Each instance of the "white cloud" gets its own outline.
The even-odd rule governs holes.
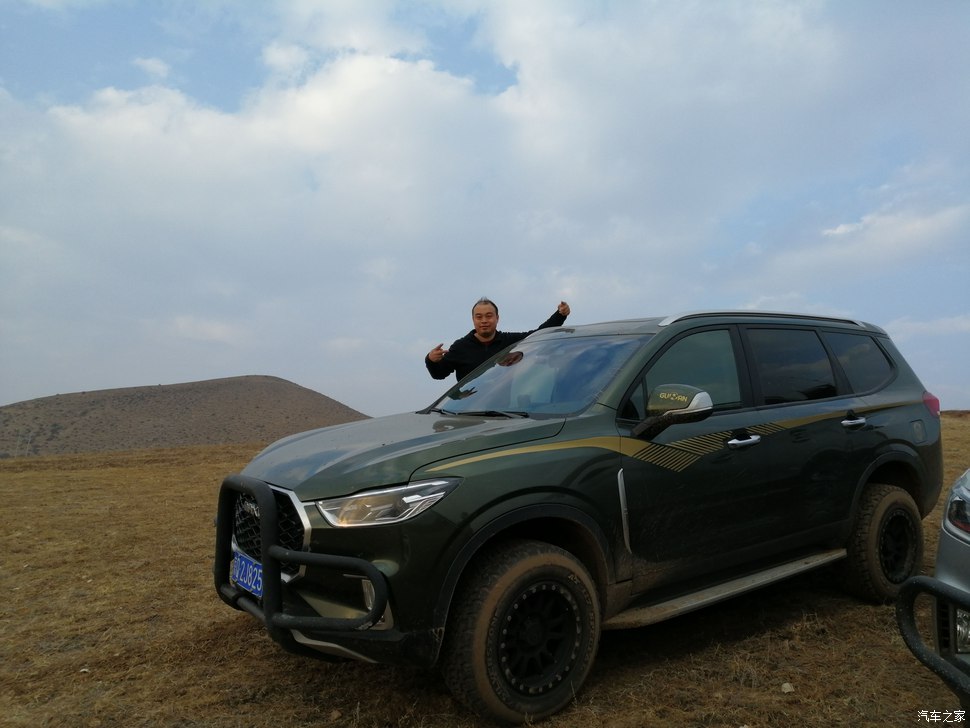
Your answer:
[[[182,315],[175,317],[162,325],[162,330],[167,332],[173,337],[205,342],[234,345],[252,338],[243,326],[227,322],[190,315]]]
[[[842,236],[859,232],[866,227],[866,221],[853,223],[845,223],[837,225],[836,227],[823,230],[822,233],[825,236]]]
[[[929,391],[939,398],[944,410],[970,410],[970,378],[967,374],[966,362],[970,360],[970,311],[965,310],[955,315],[926,318],[903,316],[890,321],[885,328]]]
[[[47,10],[55,10],[78,9],[100,5],[104,5],[112,0],[24,0],[28,4],[43,8]]]
[[[1,296],[21,286],[27,287],[43,285],[44,279],[38,274],[51,275],[63,274],[67,262],[64,258],[64,249],[53,240],[33,230],[0,225],[0,256],[7,265],[0,267]],[[29,271],[33,274],[28,280],[22,280],[12,274],[16,271]]]
[[[967,261],[967,252],[963,242],[970,227],[970,203],[927,209],[886,209],[865,215],[857,222],[840,224],[823,230],[818,235],[799,245],[786,245],[782,240],[760,251],[757,264],[749,277],[771,288],[784,288],[817,279],[839,282],[859,281],[860,273],[868,277],[877,276],[882,271],[922,260],[931,255],[953,251]]]
[[[158,58],[153,58],[137,57],[132,61],[133,65],[143,71],[149,76],[154,79],[163,80],[169,76],[170,68],[169,64]]]
[[[276,5],[282,21],[282,37],[285,41],[300,43],[320,51],[331,52],[354,52],[387,56],[420,50],[424,44],[423,34],[393,23],[392,17],[396,5],[390,0],[373,0],[363,3],[352,0],[329,0],[325,4],[313,0],[286,0]]]
[[[871,256],[877,248],[883,256],[911,255],[916,252],[951,243],[956,233],[964,229],[970,219],[970,203],[945,208],[922,211],[908,209],[875,213],[863,217],[859,222],[839,225],[822,231],[822,236],[840,239],[828,249],[840,251],[842,256]]]
[[[325,341],[323,347],[329,352],[338,356],[356,355],[364,351],[368,345],[367,339],[359,338],[340,337],[331,339]]]
[[[843,318],[851,318],[851,314],[847,310],[822,302],[811,300],[807,293],[790,291],[767,295],[761,295],[741,304],[738,309],[745,310],[787,312],[802,312],[821,316]]]
[[[917,338],[942,337],[947,337],[953,340],[963,340],[966,344],[970,344],[970,337],[964,339],[964,335],[970,335],[970,311],[959,315],[927,320],[918,320],[908,316],[895,319],[886,325],[886,329],[897,341],[905,341]]]
[[[273,70],[288,77],[299,77],[306,68],[310,60],[310,56],[306,49],[297,45],[274,42],[264,48],[262,53],[264,63]]]
[[[382,257],[363,261],[362,270],[366,276],[373,279],[378,283],[385,283],[390,281],[400,272],[400,266],[396,260],[386,257]]]

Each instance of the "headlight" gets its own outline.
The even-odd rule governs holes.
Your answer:
[[[458,485],[460,479],[444,478],[412,483],[407,485],[366,492],[344,498],[317,501],[316,506],[325,519],[334,527],[354,527],[384,525],[399,523],[414,517],[431,507]]]
[[[946,510],[946,520],[952,526],[965,534],[970,535],[970,470],[967,470],[954,485]]]

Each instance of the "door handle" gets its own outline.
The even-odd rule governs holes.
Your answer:
[[[727,441],[727,446],[732,449],[740,449],[750,447],[760,443],[761,439],[760,435],[750,435],[744,438],[738,438],[736,437]]]
[[[841,421],[841,425],[845,428],[850,429],[857,429],[866,425],[867,421],[865,417],[855,415],[855,414],[851,412],[847,414],[846,418]]]

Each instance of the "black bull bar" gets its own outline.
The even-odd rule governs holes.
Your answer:
[[[970,700],[970,674],[940,655],[925,641],[917,629],[915,617],[915,602],[919,595],[924,593],[934,597],[942,603],[947,603],[970,613],[970,593],[934,578],[923,576],[909,578],[902,586],[896,605],[896,619],[906,645],[919,661],[933,672],[954,692],[965,706]]]
[[[227,476],[220,489],[217,518],[214,575],[216,589],[223,601],[237,609],[243,610],[263,621],[274,640],[290,642],[290,630],[331,631],[365,630],[377,623],[386,610],[388,592],[385,577],[371,562],[357,558],[290,550],[279,545],[278,510],[272,489],[263,481],[238,474]],[[281,562],[311,566],[320,566],[342,569],[349,573],[362,575],[370,581],[374,590],[373,604],[363,616],[348,618],[335,618],[289,614],[283,609]],[[259,599],[231,583],[229,577],[231,560],[235,501],[239,493],[250,494],[257,502],[260,514],[261,560],[263,571],[263,597]]]

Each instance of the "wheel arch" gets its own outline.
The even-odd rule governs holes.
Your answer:
[[[586,568],[596,588],[601,613],[605,613],[611,585],[616,582],[611,548],[605,534],[593,518],[573,506],[544,504],[522,507],[499,516],[482,528],[463,546],[450,566],[436,601],[434,623],[444,629],[458,587],[477,557],[500,542],[516,539],[542,541],[559,547],[573,554]]]
[[[859,508],[865,489],[871,484],[877,483],[896,486],[907,492],[916,504],[922,518],[925,518],[935,505],[935,499],[928,498],[929,486],[926,481],[927,476],[917,453],[906,448],[898,446],[878,456],[867,469],[860,480],[853,501],[853,519]]]

